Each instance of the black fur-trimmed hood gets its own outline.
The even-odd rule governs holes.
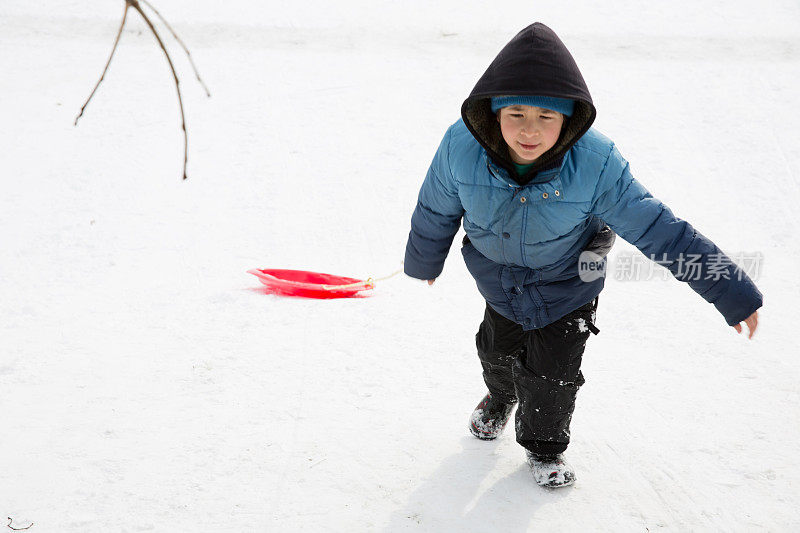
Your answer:
[[[521,31],[502,49],[479,80],[462,106],[461,113],[466,126],[495,162],[504,168],[522,184],[527,183],[539,171],[553,166],[591,126],[596,116],[596,110],[582,75],[569,51],[556,34],[548,27],[540,23],[534,23]],[[518,177],[495,115],[491,110],[490,98],[496,96],[549,96],[576,100],[573,115],[568,119],[556,145],[538,158],[533,167],[523,177]]]

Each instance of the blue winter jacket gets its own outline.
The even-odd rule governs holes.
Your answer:
[[[438,278],[461,219],[469,241],[461,251],[481,294],[496,311],[530,329],[541,328],[596,297],[603,288],[604,277],[585,283],[578,275],[578,256],[605,223],[649,257],[655,258],[721,312],[730,326],[739,323],[762,305],[759,289],[715,245],[648,192],[631,174],[628,164],[610,140],[592,128],[569,149],[559,167],[539,172],[535,179],[523,187],[510,178],[509,171],[495,164],[460,119],[447,130],[422,186],[412,220],[405,261],[405,273],[421,280]],[[680,255],[701,254],[701,270],[681,269]],[[709,275],[709,268],[719,269],[722,260],[723,274]]]

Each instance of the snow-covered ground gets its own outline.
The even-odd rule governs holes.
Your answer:
[[[795,2],[515,2],[276,2],[163,0],[155,4],[185,40],[214,97],[207,100],[175,42],[167,38],[182,79],[190,138],[189,179],[181,182],[182,140],[174,87],[163,55],[137,15],[131,14],[111,69],[77,128],[71,123],[103,68],[123,12],[122,0],[42,2],[0,1],[0,236],[0,517],[37,532],[198,531],[797,531],[800,526],[798,279],[800,176],[800,9]],[[460,104],[503,43],[535,19],[552,26],[572,50],[600,110],[595,126],[615,140],[642,183],[726,251],[764,254],[757,283],[766,297],[755,340],[734,334],[712,307],[676,280],[608,281],[597,312],[600,335],[589,340],[568,457],[579,474],[576,486],[550,493],[534,485],[510,429],[498,442],[481,442],[467,434],[467,418],[485,391],[472,341],[484,306],[456,250],[434,287],[399,275],[378,285],[371,298],[319,301],[267,296],[248,268],[297,268],[376,278],[400,269],[410,216],[424,173],[446,127],[458,118]],[[612,252],[612,263],[634,249],[621,241]]]

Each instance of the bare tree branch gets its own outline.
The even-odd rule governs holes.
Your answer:
[[[184,50],[198,80],[204,89],[208,97],[212,97],[207,87],[200,76],[197,68],[192,59],[190,52],[183,42],[166,20],[159,12],[156,8],[151,5],[147,0],[141,0],[145,5],[155,13],[172,34],[176,40]]]
[[[142,16],[165,55],[174,79],[179,104],[184,140],[183,180],[187,179],[188,149],[188,134],[186,126],[184,109],[180,87],[180,81],[171,58],[158,32],[148,16],[142,9],[138,0],[125,0],[125,9],[122,21],[111,53],[101,76],[75,120],[75,126],[106,74],[119,42],[121,34],[127,18],[128,9],[132,7]],[[189,50],[160,13],[146,0],[141,1],[152,10],[166,26],[186,53],[198,80],[206,91],[207,97],[211,96],[192,59]]]
[[[75,119],[74,124],[76,126],[84,111],[104,78],[116,50],[126,21],[129,5],[126,1],[123,17],[110,55],[100,78]]]

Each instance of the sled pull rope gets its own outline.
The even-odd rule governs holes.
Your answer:
[[[377,281],[383,281],[391,278],[404,271],[400,269],[387,276],[375,279],[371,277],[364,281],[355,283],[340,285],[322,285],[323,290],[338,290],[348,288],[352,288],[362,286],[366,289],[370,289],[374,288],[374,283]]]

